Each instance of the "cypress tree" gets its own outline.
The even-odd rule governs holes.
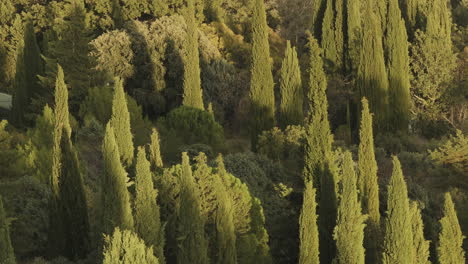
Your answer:
[[[59,64],[57,67],[57,74],[55,88],[55,103],[54,116],[55,120],[54,133],[54,145],[59,146],[62,134],[62,131],[66,131],[68,137],[71,137],[71,128],[69,118],[70,115],[68,102],[69,100],[68,92],[68,88],[65,82],[65,78],[64,73],[62,68]]]
[[[312,181],[308,181],[305,186],[303,202],[300,218],[300,241],[299,264],[320,264],[319,257],[319,233],[317,223],[317,216],[316,209],[317,205],[316,200],[316,191],[313,185]]]
[[[355,74],[359,63],[362,31],[361,4],[361,0],[347,0],[346,3],[347,21],[346,19],[347,27],[347,38],[346,69],[348,73]]]
[[[201,214],[200,194],[199,193],[193,177],[188,155],[185,151],[182,155],[182,172],[179,179],[180,187],[180,203],[178,219],[177,237],[180,239],[177,251],[177,263],[180,264],[190,263],[197,264],[204,264],[209,263],[208,252],[208,246],[204,231],[205,226],[205,222]]]
[[[123,86],[123,80],[119,78],[115,78],[115,87],[113,100],[112,105],[112,111],[111,124],[114,130],[115,136],[115,140],[118,146],[121,157],[121,160],[125,167],[131,166],[133,162],[134,157],[134,153],[133,136],[131,132],[130,117],[129,110],[128,112],[127,102]]]
[[[195,0],[187,0],[187,9],[185,17],[187,25],[187,38],[184,45],[185,53],[184,69],[183,96],[183,105],[192,107],[204,110],[203,98],[201,85],[200,72],[199,52],[198,47],[198,35],[197,22],[195,16]]]
[[[146,152],[143,147],[139,147],[136,161],[135,192],[135,199],[134,203],[135,213],[135,232],[145,241],[148,246],[152,246],[159,261],[159,263],[165,263],[164,252],[164,246],[165,242],[164,235],[164,230],[161,224],[160,215],[160,209],[157,200],[158,191],[154,189],[150,164],[146,157]]]
[[[388,192],[386,217],[384,221],[384,236],[382,260],[382,264],[392,264],[411,263],[413,260],[413,241],[411,217],[408,194],[405,181],[398,158],[394,155],[393,160],[393,171],[389,182],[387,194]]]
[[[388,1],[390,0],[372,0],[371,5],[369,5],[370,7],[373,3],[375,12],[380,22],[381,28],[381,32],[385,32],[387,28],[387,15]]]
[[[207,158],[205,154],[201,152],[196,158],[196,169],[194,172],[194,178],[196,179],[199,190],[201,200],[202,216],[206,221],[206,226],[213,226],[215,230],[210,230],[210,244],[213,244],[210,257],[218,263],[237,263],[236,248],[236,239],[233,221],[233,214],[231,201],[226,193],[227,191],[218,174],[215,174],[207,164]]]
[[[421,212],[416,202],[412,202],[410,206],[411,219],[413,240],[413,264],[430,264],[429,257],[429,247],[430,241],[425,240],[424,235],[424,225],[422,219]]]
[[[304,116],[303,109],[303,94],[300,69],[296,49],[295,47],[291,47],[290,41],[287,41],[287,46],[285,51],[285,55],[280,72],[280,88],[281,94],[280,117],[281,126],[284,128],[290,125],[298,125],[303,123]]]
[[[268,233],[265,227],[265,218],[262,205],[259,199],[254,197],[252,201],[252,207],[250,213],[251,221],[250,226],[251,230],[254,240],[254,244],[252,249],[254,250],[254,254],[248,263],[255,264],[271,264],[272,260],[270,254],[269,242],[269,238]]]
[[[465,253],[462,246],[463,244],[464,237],[461,231],[454,204],[451,197],[450,193],[446,193],[443,211],[443,218],[440,220],[441,230],[439,234],[439,239],[437,247],[437,252],[438,260],[440,264],[448,264],[465,263]]]
[[[402,0],[401,3],[401,8],[406,25],[407,31],[409,34],[411,37],[416,29],[418,11],[420,3],[420,0]]]
[[[410,78],[408,40],[405,25],[399,7],[398,0],[389,0],[387,28],[385,39],[385,45],[389,83],[389,120],[391,123],[390,127],[394,130],[400,130],[404,131],[408,130],[410,110]]]
[[[255,0],[253,5],[252,30],[252,40],[253,38],[252,49],[251,76],[250,90],[251,116],[251,138],[254,148],[256,145],[257,137],[262,131],[271,129],[275,124],[275,104],[274,85],[272,73],[268,36],[268,29],[265,8],[263,0]]]
[[[332,149],[333,138],[330,129],[328,118],[328,103],[326,93],[327,82],[323,68],[323,63],[317,41],[311,37],[309,45],[310,52],[309,56],[310,60],[308,86],[308,98],[309,112],[306,121],[306,136],[304,177],[306,181],[311,180],[319,191],[319,213],[322,217],[319,218],[320,236],[320,256],[321,262],[327,263],[331,261],[334,254],[333,228],[336,221],[336,211],[337,207],[336,198],[336,176],[333,170],[334,160]]]
[[[61,154],[60,169],[59,186],[60,190],[58,204],[59,208],[61,225],[64,231],[63,235],[64,241],[56,241],[62,243],[63,249],[62,255],[72,259],[81,259],[86,257],[90,246],[89,228],[88,211],[83,179],[80,169],[78,155],[64,129],[61,140]]]
[[[360,140],[358,154],[358,188],[360,192],[360,196],[363,212],[369,216],[365,233],[366,259],[371,263],[375,263],[377,260],[378,252],[377,254],[378,243],[376,243],[380,237],[379,189],[377,174],[377,163],[375,159],[373,131],[372,124],[372,116],[369,111],[367,99],[363,98],[361,103],[363,108],[362,111],[360,131]]]
[[[103,253],[103,264],[133,264],[138,263],[153,264],[157,264],[161,263],[154,255],[152,247],[147,247],[144,241],[138,237],[135,233],[129,230],[121,230],[117,227],[113,232],[112,235],[105,235],[104,239],[105,243]]]
[[[32,98],[40,89],[37,76],[43,72],[43,67],[39,49],[34,31],[33,25],[31,21],[27,21],[25,25],[24,32],[23,43],[17,50],[18,54],[16,63],[15,90],[13,101],[12,116],[12,123],[18,126],[24,125],[25,122],[30,120],[31,118],[29,109]]]
[[[337,217],[337,223],[334,232],[334,238],[336,242],[337,250],[336,258],[334,263],[341,264],[365,264],[365,252],[363,244],[364,236],[364,231],[366,216],[361,213],[361,206],[358,199],[357,180],[354,169],[354,164],[351,152],[346,152],[344,157],[341,193]]]
[[[163,167],[163,163],[160,151],[160,144],[159,133],[157,129],[153,127],[151,137],[151,142],[149,146],[150,160],[150,162],[153,168],[161,168]]]
[[[306,121],[306,133],[305,158],[304,179],[309,180],[314,179],[314,186],[318,186],[319,179],[314,176],[319,168],[324,166],[320,164],[330,156],[331,151],[332,137],[328,120],[328,104],[326,94],[327,82],[325,73],[323,69],[323,64],[321,56],[321,51],[316,40],[312,36],[309,40],[309,60],[307,92],[308,115]]]
[[[375,127],[379,129],[384,128],[388,104],[388,78],[385,66],[384,55],[382,44],[382,31],[379,26],[379,22],[376,16],[371,9],[371,5],[366,5],[365,15],[364,16],[362,26],[362,41],[360,51],[360,59],[357,71],[357,90],[359,93],[361,98],[366,97],[369,101],[370,109],[375,115]]]
[[[1,195],[0,198],[0,263],[11,264],[15,264],[16,262],[13,248],[11,244],[10,234],[9,231],[9,227],[10,223],[8,218],[7,218],[5,210],[3,206],[3,201]]]
[[[120,156],[113,128],[109,122],[106,127],[102,149],[104,164],[104,174],[102,178],[102,222],[103,226],[102,229],[104,234],[111,234],[116,226],[124,229],[133,230],[134,224],[130,202],[130,195],[127,189],[129,178],[128,180],[127,174],[120,160]]]
[[[453,79],[453,72],[456,67],[456,56],[453,51],[451,36],[451,29],[452,23],[450,11],[447,1],[436,0],[432,0],[427,2],[427,20],[425,32],[417,31],[415,35],[415,41],[411,48],[411,68],[414,78],[412,78],[411,86],[416,105],[423,116],[427,116],[431,119],[438,119],[441,111],[450,106],[444,104],[444,96]]]
[[[334,71],[341,71],[343,66],[344,52],[343,18],[343,0],[327,0],[327,1],[322,28],[322,39],[321,44],[324,54],[324,58],[329,70],[333,72]]]

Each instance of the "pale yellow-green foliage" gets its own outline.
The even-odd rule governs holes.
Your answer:
[[[439,234],[439,238],[437,248],[437,252],[438,260],[440,264],[454,264],[463,263],[465,260],[465,253],[462,247],[465,236],[463,236],[458,219],[454,204],[451,197],[450,193],[445,193],[445,200],[443,212],[443,218],[440,220],[441,230]]]
[[[131,231],[127,230],[122,231],[118,228],[116,228],[111,236],[107,235],[105,237],[105,242],[103,254],[103,264],[159,264],[158,259],[154,256],[152,247],[146,247],[144,241],[139,238],[136,234]]]

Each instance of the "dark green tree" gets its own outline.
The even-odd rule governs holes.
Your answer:
[[[267,25],[265,8],[263,0],[255,0],[253,7],[253,15],[251,24],[252,28],[252,53],[251,72],[250,95],[250,119],[250,130],[253,148],[255,148],[258,136],[262,131],[271,129],[275,124],[275,104],[274,85],[272,72],[268,34],[269,30]]]
[[[387,207],[386,216],[384,222],[384,236],[382,258],[382,264],[389,264],[412,263],[413,259],[413,241],[411,217],[409,201],[406,183],[402,171],[400,163],[397,157],[393,156],[393,171],[389,183],[387,193]]]
[[[418,16],[418,12],[420,12],[420,5],[421,1],[419,0],[403,0],[399,3],[401,3],[401,8],[404,19],[406,23],[406,25],[407,31],[409,36],[413,36],[413,34],[416,30]]]
[[[367,227],[365,229],[365,237],[366,259],[372,263],[376,263],[378,256],[378,243],[380,236],[379,188],[377,174],[377,163],[375,159],[373,131],[372,124],[372,116],[369,110],[367,99],[363,98],[361,103],[363,108],[362,108],[360,132],[360,140],[358,154],[358,188],[360,192],[360,200],[362,205],[363,213],[368,215]]]
[[[385,129],[388,104],[388,79],[387,72],[385,67],[384,54],[382,42],[382,31],[379,25],[379,21],[376,15],[372,12],[371,5],[367,4],[365,10],[362,25],[362,41],[360,49],[360,58],[357,70],[357,90],[361,98],[366,97],[369,101],[370,110],[375,114],[375,122],[374,126],[378,129]]]
[[[333,168],[334,164],[334,156],[332,152],[332,144],[333,140],[328,119],[328,103],[326,94],[327,82],[323,67],[321,51],[316,40],[311,37],[309,40],[309,61],[308,92],[307,92],[309,111],[306,121],[305,129],[306,131],[306,138],[304,164],[304,179],[307,181],[312,180],[314,185],[318,188],[319,214],[323,217],[319,217],[320,243],[320,256],[321,262],[331,262],[334,254],[334,250],[333,229],[336,222],[337,197],[336,194],[336,175]]]
[[[126,95],[125,94],[123,84],[123,80],[119,78],[116,78],[115,81],[114,95],[112,103],[112,116],[110,121],[115,133],[115,140],[118,146],[121,157],[121,160],[125,167],[131,166],[133,162],[134,157],[134,153],[133,136],[131,131],[130,116],[127,105]]]
[[[303,94],[301,77],[301,73],[299,65],[299,61],[297,55],[296,48],[291,46],[290,41],[288,41],[280,73],[280,89],[281,93],[280,116],[280,122],[282,127],[285,128],[289,125],[297,125],[302,124],[304,119],[303,106]]]
[[[128,180],[127,174],[120,160],[120,156],[113,128],[109,122],[107,125],[102,148],[102,152],[104,161],[104,173],[101,184],[102,190],[102,230],[104,234],[111,234],[116,226],[122,229],[134,230],[134,223],[130,201],[130,195],[127,188],[129,179]]]
[[[185,151],[182,155],[182,172],[179,179],[180,187],[180,210],[179,208],[177,235],[180,240],[177,252],[177,263],[180,264],[190,263],[197,264],[204,264],[209,263],[208,252],[208,243],[205,236],[205,220],[201,214],[201,206],[200,195],[193,177],[188,155]]]
[[[56,72],[55,64],[58,63],[62,66],[66,75],[66,82],[69,86],[70,92],[70,108],[72,113],[77,113],[81,103],[85,98],[89,89],[101,81],[95,70],[95,63],[89,55],[91,48],[89,44],[92,38],[89,28],[86,21],[86,12],[83,0],[72,0],[64,6],[65,18],[54,27],[54,34],[57,36],[49,42],[46,55],[48,58],[46,62],[45,76],[40,77],[40,81],[42,86],[42,91],[37,97],[37,106],[40,112],[48,101],[47,98],[52,88],[53,78]]]
[[[343,0],[327,0],[327,1],[322,28],[322,35],[321,46],[323,50],[325,62],[327,67],[330,71],[336,71],[341,72],[343,68],[344,52],[344,44],[343,21],[344,11]]]
[[[412,202],[410,206],[411,219],[413,240],[413,264],[430,264],[429,257],[429,249],[430,241],[425,240],[424,235],[424,226],[420,210],[416,202]]]
[[[198,42],[198,33],[197,22],[195,16],[195,0],[187,0],[187,9],[184,16],[187,24],[187,37],[184,45],[185,57],[184,64],[183,101],[183,105],[204,110],[203,98],[203,94],[201,86],[199,53]]]
[[[118,227],[113,231],[112,235],[105,235],[104,239],[105,243],[103,253],[103,264],[133,264],[138,263],[153,264],[157,264],[161,263],[154,255],[152,247],[147,247],[144,241],[138,237],[135,233],[129,230],[121,230]]]
[[[13,248],[11,242],[9,229],[10,223],[9,219],[7,217],[5,210],[3,206],[3,200],[1,196],[0,197],[0,263],[10,264],[14,264],[17,262],[16,261]]]
[[[164,252],[164,246],[165,242],[164,233],[160,218],[160,209],[157,200],[158,191],[154,189],[150,164],[146,157],[146,152],[143,147],[139,147],[136,161],[135,192],[135,199],[134,203],[135,213],[135,232],[145,241],[147,246],[152,246],[155,253],[160,263],[165,263]]]
[[[387,64],[387,68],[389,81],[389,113],[390,128],[393,130],[407,131],[410,119],[410,108],[411,104],[410,89],[410,77],[408,39],[404,21],[401,15],[398,0],[389,0],[387,28],[385,39],[385,48]]]
[[[308,181],[305,186],[302,210],[300,217],[300,241],[299,264],[320,264],[319,255],[319,232],[317,222],[317,214],[316,210],[317,206],[316,199],[316,190],[313,186],[312,181]]]
[[[361,44],[362,28],[361,5],[361,0],[347,0],[346,3],[346,14],[347,32],[346,55],[346,69],[348,73],[355,74],[359,64],[360,50]]]
[[[446,193],[443,211],[443,217],[440,221],[441,229],[437,246],[437,252],[438,260],[440,264],[448,264],[463,263],[465,260],[465,253],[462,246],[463,244],[464,237],[461,230],[457,215],[454,204],[451,197],[450,193]]]
[[[338,209],[336,226],[334,230],[334,238],[336,242],[337,250],[337,254],[335,260],[336,264],[365,264],[364,235],[364,231],[366,216],[361,213],[361,206],[358,197],[357,180],[354,168],[354,164],[351,152],[347,152],[346,151],[342,168],[341,194]]]
[[[43,63],[40,56],[40,52],[33,26],[32,21],[28,21],[25,25],[24,31],[23,46],[18,48],[17,65],[15,87],[14,100],[13,98],[12,120],[14,124],[20,126],[24,124],[26,120],[30,121],[32,117],[29,109],[32,98],[40,89],[38,75],[43,73]]]

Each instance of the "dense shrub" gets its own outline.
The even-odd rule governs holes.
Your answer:
[[[205,111],[189,107],[182,106],[173,110],[165,117],[159,119],[157,124],[161,135],[161,139],[163,156],[173,160],[178,158],[179,154],[178,153],[181,146],[197,144],[205,144],[217,149],[223,148],[224,142],[224,132],[222,126],[215,121],[213,115]]]

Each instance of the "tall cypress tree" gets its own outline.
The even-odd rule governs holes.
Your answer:
[[[308,83],[308,100],[309,110],[306,127],[306,136],[304,174],[305,180],[312,180],[318,190],[319,212],[320,242],[320,254],[321,262],[330,262],[334,254],[334,243],[332,235],[334,226],[336,222],[336,211],[337,207],[336,184],[335,172],[333,171],[334,161],[332,150],[332,144],[333,140],[328,119],[328,103],[326,93],[327,82],[323,68],[323,64],[321,56],[321,51],[316,40],[310,37],[309,44],[309,55],[310,61]]]
[[[451,30],[452,22],[448,1],[432,0],[427,2],[427,6],[426,28],[424,32],[418,30],[415,35],[414,43],[411,48],[411,68],[413,75],[411,85],[416,107],[422,115],[431,119],[438,119],[440,113],[450,106],[444,104],[444,96],[449,88],[450,84],[453,79],[453,72],[456,67],[456,56],[453,51],[451,36]]]
[[[134,224],[130,202],[130,195],[127,188],[128,182],[129,180],[126,172],[120,160],[120,156],[113,128],[109,122],[106,127],[102,149],[102,151],[104,162],[104,173],[101,184],[102,190],[102,225],[103,223],[102,231],[106,234],[112,234],[115,227],[119,227],[123,229],[133,230]]]
[[[336,258],[334,263],[341,264],[364,264],[365,260],[364,247],[363,243],[364,239],[364,231],[366,216],[361,213],[361,206],[358,199],[357,180],[354,169],[354,164],[351,152],[346,152],[344,157],[343,168],[342,183],[340,200],[338,208],[337,223],[334,232],[334,239],[336,240],[337,252]]]
[[[413,241],[411,217],[409,205],[409,201],[407,189],[405,181],[398,158],[394,155],[393,160],[393,171],[389,182],[388,189],[387,207],[386,216],[384,223],[384,236],[382,260],[382,264],[390,264],[411,263],[413,260]]]
[[[179,179],[180,187],[180,209],[179,209],[177,234],[180,239],[177,254],[177,263],[180,264],[190,263],[197,264],[204,264],[209,263],[208,252],[208,246],[204,231],[205,226],[205,222],[201,214],[200,194],[199,193],[193,177],[188,155],[185,151],[182,155],[182,172]]]
[[[250,124],[252,144],[255,148],[257,140],[257,137],[262,131],[271,129],[275,124],[275,104],[274,85],[271,64],[270,51],[268,37],[268,29],[265,8],[263,0],[255,0],[253,5],[252,30],[252,51],[251,74],[250,92],[251,110],[251,117]]]
[[[281,94],[280,117],[281,126],[284,128],[289,125],[298,125],[303,123],[304,116],[303,109],[303,95],[301,75],[296,49],[295,47],[291,47],[290,41],[287,41],[287,45],[280,73],[280,88]]]
[[[43,64],[40,56],[40,52],[33,26],[32,21],[28,21],[25,25],[22,47],[18,48],[17,65],[15,85],[15,92],[13,102],[12,115],[12,123],[19,126],[23,125],[26,120],[30,121],[32,117],[29,109],[32,97],[40,90],[38,75],[43,73]]]
[[[446,264],[465,263],[465,253],[462,246],[463,244],[464,237],[461,231],[454,204],[451,197],[450,193],[446,193],[443,211],[443,218],[440,220],[441,230],[439,234],[439,239],[437,247],[437,252],[438,260],[440,264]]]
[[[187,8],[185,18],[187,25],[187,37],[184,48],[186,55],[184,63],[184,81],[183,85],[184,89],[183,100],[183,105],[192,107],[204,110],[203,100],[200,75],[200,68],[198,44],[198,35],[197,22],[195,16],[195,0],[187,0]]]
[[[151,137],[151,142],[149,146],[150,162],[153,168],[161,168],[163,167],[163,163],[160,151],[160,142],[159,133],[157,129],[153,127]]]
[[[202,214],[205,220],[207,226],[212,226],[215,228],[210,233],[209,239],[212,248],[210,257],[218,263],[237,263],[236,246],[236,239],[233,218],[232,203],[227,195],[227,191],[218,174],[215,174],[211,168],[207,164],[207,158],[205,154],[201,152],[196,158],[196,168],[194,172],[194,177],[197,182],[200,195]]]
[[[324,54],[324,58],[329,70],[339,72],[343,69],[344,49],[343,19],[343,0],[327,0],[327,5],[325,11],[324,18],[322,26],[322,39],[321,44]]]
[[[378,247],[378,243],[380,236],[379,190],[377,174],[377,164],[375,159],[373,131],[372,124],[372,115],[370,114],[367,100],[363,98],[361,103],[363,108],[362,111],[360,133],[360,139],[358,155],[358,185],[363,212],[369,216],[365,233],[366,259],[371,263],[376,263],[378,255],[377,251]]]
[[[430,241],[425,240],[424,235],[424,225],[422,219],[421,212],[416,202],[412,202],[410,206],[411,219],[413,240],[413,264],[430,264],[429,257],[429,247]]]
[[[164,251],[164,243],[165,245],[164,232],[160,218],[160,209],[157,200],[158,191],[154,189],[150,164],[146,157],[146,152],[143,147],[139,147],[136,161],[135,192],[135,199],[134,203],[135,213],[135,230],[140,237],[145,241],[148,246],[152,246],[156,256],[161,264],[165,264]]]
[[[114,95],[112,105],[112,111],[111,124],[114,130],[115,136],[115,140],[118,146],[121,157],[121,161],[126,167],[130,166],[133,162],[134,157],[134,153],[133,136],[131,132],[130,117],[129,110],[128,112],[127,102],[123,86],[123,80],[119,78],[116,78],[115,81]]]
[[[5,210],[3,206],[3,200],[1,196],[0,197],[0,263],[11,264],[15,264],[16,262],[13,248],[11,242],[9,230],[9,227],[10,223],[7,217]]]
[[[81,259],[86,257],[90,246],[88,211],[86,198],[83,179],[81,171],[77,152],[74,148],[70,139],[63,130],[61,141],[61,153],[59,185],[60,191],[58,204],[59,208],[61,225],[64,226],[63,241],[56,241],[62,244],[64,251],[60,253],[70,259]]]
[[[379,25],[379,21],[377,17],[373,12],[371,8],[372,5],[368,4],[366,7],[362,25],[362,40],[360,52],[360,59],[357,71],[357,90],[361,97],[366,97],[369,101],[370,109],[375,115],[375,126],[377,129],[381,129],[385,127],[386,123],[385,124],[388,105],[388,78],[385,66],[384,55],[382,43],[382,31]]]
[[[350,73],[355,74],[356,71],[359,64],[360,51],[361,43],[362,30],[361,4],[361,0],[347,0],[346,3],[347,32],[346,67],[347,72]]]
[[[303,204],[300,217],[300,241],[299,264],[320,264],[319,255],[319,234],[317,222],[317,214],[316,209],[317,205],[316,200],[316,191],[313,185],[312,181],[306,182],[303,199]]]
[[[420,0],[403,0],[399,3],[401,3],[401,8],[406,25],[407,31],[410,38],[412,37],[415,30],[416,30],[417,18],[420,4]]]
[[[410,107],[411,100],[410,95],[410,76],[408,43],[406,30],[403,18],[401,16],[398,0],[389,0],[387,28],[385,39],[385,46],[389,83],[389,120],[391,123],[390,127],[394,130],[398,130],[407,131],[409,123]]]

